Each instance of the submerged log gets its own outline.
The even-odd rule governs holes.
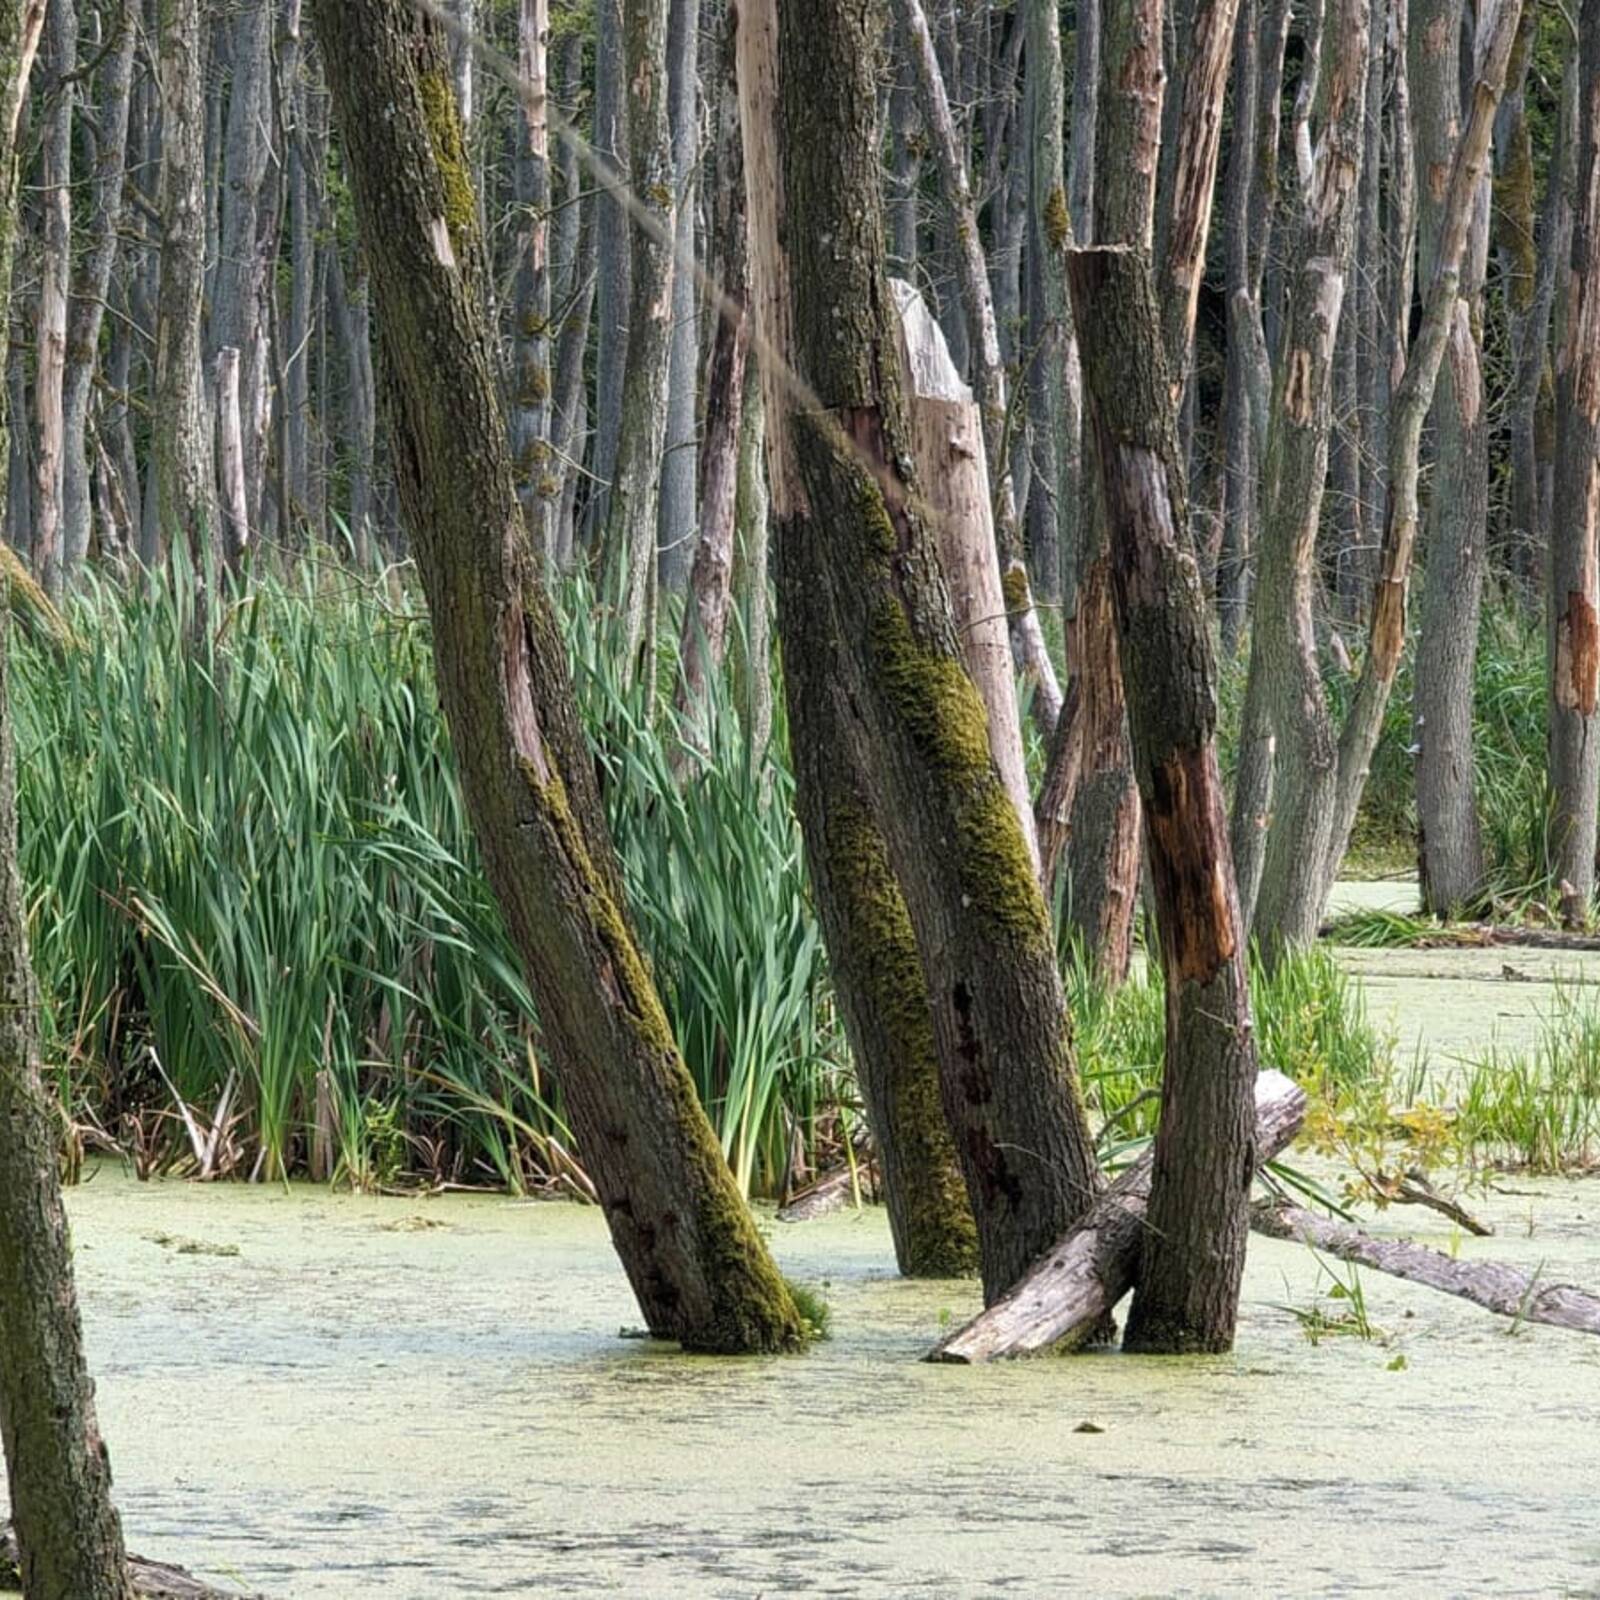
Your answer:
[[[927,1356],[929,1361],[972,1364],[1072,1347],[1089,1336],[1134,1283],[1152,1176],[1153,1152],[1147,1151],[1104,1192],[1080,1224],[1034,1266],[1011,1291],[941,1343]],[[1255,1160],[1258,1166],[1280,1153],[1298,1133],[1308,1104],[1305,1092],[1280,1072],[1264,1069],[1256,1081]]]
[[[1600,1335],[1600,1297],[1567,1283],[1543,1280],[1538,1272],[1530,1273],[1504,1263],[1459,1260],[1413,1241],[1372,1237],[1354,1227],[1288,1203],[1258,1205],[1252,1216],[1252,1230],[1269,1237],[1303,1242],[1329,1255],[1462,1298],[1500,1315]]]

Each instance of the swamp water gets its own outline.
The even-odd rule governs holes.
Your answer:
[[[1359,1279],[1378,1338],[1306,1337],[1298,1320],[1330,1282],[1304,1247],[1252,1238],[1238,1347],[1226,1360],[1142,1360],[1107,1354],[970,1370],[920,1363],[945,1324],[977,1309],[974,1285],[899,1282],[881,1211],[768,1229],[786,1272],[827,1287],[835,1335],[804,1358],[736,1362],[691,1358],[616,1335],[638,1317],[595,1210],[476,1196],[404,1201],[291,1189],[135,1183],[108,1163],[70,1196],[91,1360],[131,1546],[269,1596],[442,1600],[483,1595],[866,1596],[1320,1594],[1600,1595],[1600,1339],[1523,1326],[1371,1272]],[[1600,1289],[1600,1184],[1509,1179],[1473,1208],[1497,1225],[1498,1238],[1452,1241],[1428,1213],[1392,1213],[1379,1224]],[[1549,985],[1460,977],[1462,953],[1348,952],[1378,1016],[1433,1037],[1455,1019],[1468,1043],[1484,1022],[1531,1032]]]

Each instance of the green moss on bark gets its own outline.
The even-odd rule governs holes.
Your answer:
[[[445,73],[430,69],[420,74],[418,80],[429,139],[444,187],[445,220],[459,260],[464,257],[466,247],[474,237],[477,214],[473,188],[453,86]]]
[[[975,1224],[943,1112],[935,1039],[926,982],[904,898],[888,866],[883,839],[864,809],[842,794],[832,795],[827,824],[828,871],[837,913],[846,920],[854,975],[885,1037],[868,1092],[887,1103],[870,1108],[887,1124],[893,1140],[902,1271],[911,1277],[966,1276],[978,1269],[978,1244]]]
[[[970,910],[994,932],[1021,943],[1049,943],[1047,916],[1018,818],[993,766],[984,705],[958,660],[919,645],[899,603],[886,599],[873,614],[870,641],[875,664],[895,713],[940,781],[959,797],[956,821],[960,871]]]

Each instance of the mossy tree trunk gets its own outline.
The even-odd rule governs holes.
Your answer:
[[[867,805],[903,894],[927,991],[944,1106],[975,1215],[985,1295],[996,1297],[1088,1206],[1098,1185],[1094,1154],[1077,1088],[1051,928],[1018,818],[990,754],[983,705],[961,663],[949,601],[911,458],[893,298],[886,278],[875,109],[880,9],[842,0],[742,0],[739,23],[740,74],[751,207],[754,298],[764,339],[799,378],[765,364],[780,623],[795,738],[817,727],[799,685],[833,682],[844,706],[841,753],[864,777]]]
[[[0,1431],[25,1592],[33,1600],[121,1600],[131,1595],[120,1523],[112,1503],[109,1460],[98,1430],[73,1280],[71,1250],[59,1178],[61,1112],[41,1070],[37,988],[30,959],[23,890],[17,865],[15,763],[5,664],[10,602],[0,594],[0,1285]],[[0,5],[0,301],[9,297],[16,211],[15,124],[45,16],[43,0]],[[8,406],[0,389],[0,501],[4,496],[8,457]],[[0,327],[0,367],[4,367],[8,328]]]
[[[800,1318],[739,1196],[677,1048],[631,927],[567,673],[561,636],[524,530],[493,374],[493,351],[477,300],[457,263],[476,255],[476,211],[464,169],[443,40],[404,0],[319,0],[315,13],[360,220],[371,258],[375,308],[383,336],[395,462],[433,618],[440,688],[487,872],[528,969],[547,1045],[562,1082],[585,1165],[602,1201],[612,1236],[651,1330],[695,1350],[736,1353],[788,1348],[801,1338]]]

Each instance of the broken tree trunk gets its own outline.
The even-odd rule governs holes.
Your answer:
[[[1069,1348],[1094,1330],[1135,1282],[1153,1173],[1153,1150],[1148,1150],[1105,1191],[1082,1221],[1032,1268],[1011,1291],[941,1343],[927,1357],[932,1362],[972,1364]],[[1263,1164],[1283,1150],[1297,1134],[1307,1109],[1307,1097],[1301,1088],[1276,1070],[1263,1070],[1256,1081],[1255,1159]]]
[[[1528,1273],[1504,1263],[1458,1260],[1414,1241],[1376,1238],[1344,1223],[1287,1203],[1258,1205],[1252,1215],[1252,1230],[1268,1237],[1302,1242],[1337,1258],[1465,1299],[1497,1314],[1600,1335],[1600,1297],[1568,1283],[1542,1282],[1538,1272]]]
[[[963,658],[985,707],[992,753],[1003,783],[1011,797],[1037,869],[1039,855],[1017,700],[1001,571],[994,538],[986,453],[980,409],[952,362],[940,327],[915,287],[901,280],[890,280],[899,315],[903,365],[914,456],[935,534]]]

